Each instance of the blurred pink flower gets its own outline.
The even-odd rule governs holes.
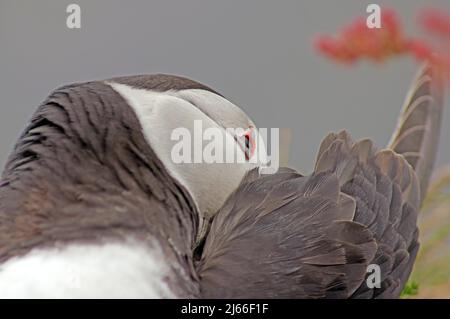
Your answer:
[[[382,62],[396,56],[408,55],[412,56],[419,61],[429,61],[434,64],[448,74],[450,79],[450,52],[449,48],[450,40],[450,14],[447,15],[435,9],[429,9],[421,11],[419,15],[419,22],[426,31],[444,38],[441,42],[442,46],[438,47],[434,46],[431,41],[412,37],[407,37],[404,32],[401,24],[394,11],[389,9],[383,9],[381,19],[382,27],[371,29],[367,27],[366,22],[364,18],[359,18],[349,25],[344,27],[340,33],[335,37],[329,36],[322,36],[317,38],[315,42],[315,46],[322,54],[335,61],[342,63],[350,64],[362,59],[366,59],[378,62]]]
[[[371,29],[367,27],[366,22],[364,18],[359,18],[349,25],[343,28],[342,32],[336,37],[325,36],[319,37],[316,41],[315,46],[319,51],[335,61],[348,63],[357,61],[359,59],[365,58],[381,62],[393,56],[405,53],[408,49],[408,42],[403,35],[403,31],[394,11],[390,10],[383,10],[381,20],[382,28],[375,28]]]
[[[425,30],[436,35],[450,39],[450,13],[444,13],[438,9],[426,9],[421,12],[419,16],[419,22]]]

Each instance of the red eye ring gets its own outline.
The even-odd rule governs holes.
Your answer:
[[[256,143],[254,135],[254,129],[255,128],[251,127],[245,131],[243,135],[243,136],[245,140],[245,154],[246,160],[250,160],[253,156],[256,149]]]

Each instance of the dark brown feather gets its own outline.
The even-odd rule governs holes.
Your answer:
[[[389,150],[378,152],[367,139],[355,144],[345,131],[326,137],[320,148],[315,172],[307,178],[284,170],[278,174],[257,178],[253,170],[218,213],[212,224],[210,233],[206,240],[202,257],[198,265],[202,296],[209,298],[351,298],[398,297],[409,275],[418,249],[416,220],[419,197],[417,176],[405,159]],[[381,288],[370,289],[366,283],[367,267],[371,264],[378,264],[381,269]]]
[[[142,134],[139,122],[131,108],[110,86],[100,82],[82,84],[67,86],[57,90],[40,106],[19,140],[3,172],[0,190],[0,263],[13,257],[25,254],[33,249],[70,242],[97,242],[123,239],[131,237],[152,245],[155,239],[164,251],[170,270],[169,283],[179,296],[190,297],[199,295],[192,254],[198,218],[195,206],[188,192],[172,178],[149,146]]]
[[[402,154],[413,167],[419,179],[421,195],[421,200],[425,197],[427,190],[429,181],[434,165],[438,146],[443,108],[443,76],[438,68],[434,68],[430,63],[423,66],[414,80],[405,101],[398,123],[397,128],[392,137],[388,147],[397,153]]]

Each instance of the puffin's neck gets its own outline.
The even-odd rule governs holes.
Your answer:
[[[0,262],[14,256],[24,254],[37,247],[51,245],[57,242],[95,242],[104,238],[118,239],[132,237],[144,242],[150,238],[159,242],[167,257],[174,260],[174,265],[181,265],[186,276],[193,276],[192,249],[197,231],[197,211],[187,191],[170,176],[164,166],[149,147],[138,127],[139,123],[134,113],[120,96],[108,86],[101,83],[88,83],[58,90],[40,107],[16,146],[5,169],[0,187]]]

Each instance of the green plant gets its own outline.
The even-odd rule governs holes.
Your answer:
[[[400,296],[400,298],[408,298],[412,296],[417,295],[419,291],[419,284],[415,281],[409,281],[405,286]]]

